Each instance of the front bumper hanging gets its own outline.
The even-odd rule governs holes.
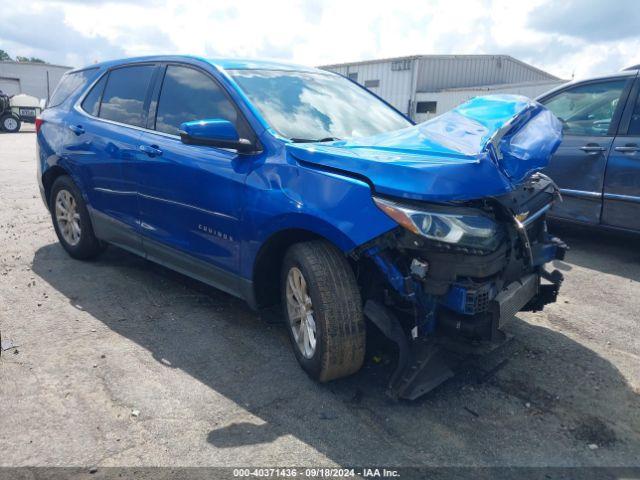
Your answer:
[[[365,303],[364,314],[381,330],[383,334],[397,345],[399,353],[397,366],[388,382],[388,395],[395,399],[415,399],[429,392],[454,375],[457,368],[471,355],[481,355],[500,348],[508,339],[501,328],[520,311],[539,311],[548,303],[555,302],[563,278],[558,269],[547,273],[543,264],[555,259],[563,259],[567,247],[563,242],[545,233],[539,242],[527,243],[528,258],[518,267],[527,270],[518,278],[505,283],[504,278],[515,278],[509,271],[514,262],[510,260],[498,271],[489,275],[486,281],[475,280],[453,281],[442,296],[428,292],[430,277],[423,274],[430,267],[412,261],[408,273],[401,273],[407,268],[400,268],[387,248],[374,246],[364,252],[384,275],[387,283],[406,305],[412,305],[415,325],[411,325],[404,314],[386,299],[371,297]],[[441,279],[444,272],[433,270]],[[488,267],[482,267],[478,270],[493,271]],[[463,261],[462,268],[469,268]]]
[[[537,297],[543,294],[546,300],[550,300],[548,292],[553,292],[554,301],[560,284],[540,285],[540,277],[536,274],[530,274],[512,283],[494,297],[488,306],[489,326],[491,333],[490,341],[470,343],[462,339],[455,340],[449,336],[435,334],[412,339],[404,330],[400,321],[393,311],[376,300],[369,300],[365,303],[364,314],[381,330],[383,334],[397,345],[399,353],[397,365],[388,382],[388,394],[391,398],[413,400],[431,391],[453,376],[457,368],[471,355],[484,355],[501,347],[510,339],[499,329],[519,311],[537,308],[539,301]],[[555,280],[561,281],[560,277],[554,276]]]

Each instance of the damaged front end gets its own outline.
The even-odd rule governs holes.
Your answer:
[[[501,327],[519,311],[537,311],[555,301],[562,279],[561,272],[545,270],[545,264],[555,259],[563,259],[567,247],[562,241],[548,234],[544,217],[557,195],[557,189],[552,181],[542,174],[534,174],[516,190],[502,196],[450,205],[430,205],[402,202],[376,197],[375,201],[382,210],[402,226],[356,249],[352,254],[359,266],[359,276],[365,302],[365,315],[388,337],[399,346],[399,364],[389,383],[390,394],[395,397],[413,399],[429,391],[454,374],[450,364],[444,362],[440,351],[460,343],[477,346],[486,350],[487,344],[498,345],[506,338]]]
[[[473,351],[490,349],[505,339],[501,326],[521,310],[539,310],[556,299],[562,279],[560,272],[546,270],[545,263],[563,258],[566,246],[547,232],[545,214],[559,194],[552,180],[541,173],[562,140],[562,124],[547,108],[525,97],[510,95],[494,95],[474,98],[452,110],[419,125],[370,137],[315,144],[290,144],[286,146],[288,153],[306,167],[355,178],[369,185],[377,211],[353,222],[380,223],[380,210],[397,225],[350,251],[365,302],[365,315],[400,348],[398,366],[389,383],[389,392],[394,397],[411,399],[422,395],[453,375],[451,364],[446,361],[444,350]]]
[[[519,311],[537,311],[555,301],[562,281],[562,275],[558,270],[548,271],[545,264],[564,257],[567,245],[547,232],[545,214],[560,196],[554,182],[540,172],[562,140],[560,122],[544,107],[523,97],[495,96],[474,99],[445,114],[402,134],[403,144],[412,143],[411,153],[418,157],[421,153],[431,160],[414,169],[414,177],[406,176],[405,190],[399,195],[382,176],[375,185],[374,201],[378,208],[397,223],[399,227],[357,248],[352,254],[358,265],[359,278],[365,302],[365,315],[399,347],[399,364],[389,383],[389,392],[393,397],[413,399],[429,391],[453,375],[452,365],[445,360],[444,350],[472,351],[489,350],[505,341],[501,327]],[[380,151],[394,146],[387,137],[373,142]],[[462,164],[450,161],[457,154],[472,162],[459,169]],[[440,157],[448,159],[437,167],[431,159]],[[424,179],[430,187],[420,191],[419,182]]]

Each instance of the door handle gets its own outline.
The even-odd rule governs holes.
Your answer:
[[[605,148],[601,146],[593,144],[588,144],[586,145],[578,148],[586,153],[591,155],[595,155],[601,153],[605,151]]]
[[[140,151],[147,154],[149,157],[161,156],[163,152],[155,145],[148,146],[146,145],[140,145],[139,148]]]
[[[634,153],[638,151],[640,151],[640,147],[638,145],[634,144],[628,144],[624,146],[619,146],[614,148],[615,151],[626,153]]]
[[[69,129],[75,134],[79,136],[85,132],[84,128],[80,125],[69,125]]]

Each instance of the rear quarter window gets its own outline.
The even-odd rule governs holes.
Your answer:
[[[94,116],[98,116],[99,112],[100,102],[102,95],[106,82],[107,75],[104,75],[93,87],[82,102],[81,106],[84,111]]]
[[[95,68],[85,70],[67,73],[63,76],[50,99],[47,105],[47,108],[58,106],[64,102],[72,94],[79,89],[85,87],[89,81],[95,74],[97,69]]]

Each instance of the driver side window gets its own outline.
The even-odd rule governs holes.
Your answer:
[[[581,85],[565,90],[543,102],[562,122],[565,135],[588,136],[607,136],[610,125],[621,95],[626,83],[626,79]]]
[[[204,73],[194,68],[182,66],[169,65],[166,70],[158,103],[155,126],[156,130],[169,134],[178,135],[181,123],[188,121],[210,119],[226,119],[235,125],[241,137],[248,138],[250,131],[234,105],[228,98],[222,89],[214,80]]]

